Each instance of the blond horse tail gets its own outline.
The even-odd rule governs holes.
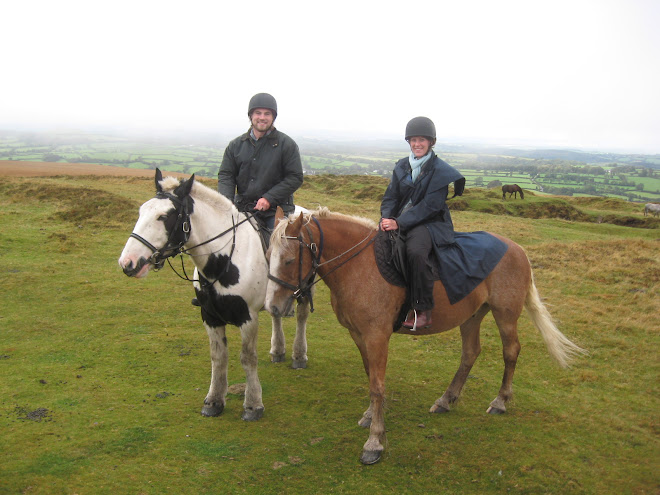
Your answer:
[[[541,300],[532,276],[526,297],[525,303],[525,307],[532,321],[541,334],[544,340],[549,353],[558,363],[561,367],[566,368],[577,355],[587,353],[587,351],[578,346],[569,340],[556,326],[550,314]]]

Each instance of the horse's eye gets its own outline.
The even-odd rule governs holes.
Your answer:
[[[291,264],[295,261],[295,258],[290,258],[285,261],[285,266],[287,266]]]
[[[161,215],[158,217],[158,221],[160,221],[165,222],[167,219],[167,215]]]

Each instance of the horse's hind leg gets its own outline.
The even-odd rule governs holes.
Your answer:
[[[491,403],[487,412],[493,414],[503,414],[506,410],[505,403],[509,401],[513,395],[513,386],[512,388],[513,377],[520,349],[520,345],[517,332],[517,323],[520,313],[516,314],[509,310],[499,310],[493,309],[493,315],[498,326],[503,346],[503,355],[505,366],[502,384],[498,395]]]
[[[480,340],[480,325],[483,319],[491,308],[485,303],[476,313],[460,326],[462,341],[462,347],[461,362],[457,371],[451,383],[440,399],[438,399],[431,408],[429,412],[436,413],[448,412],[451,404],[457,400],[469,374],[469,373],[481,351]]]
[[[201,412],[202,415],[211,417],[220,415],[224,409],[228,384],[227,379],[227,369],[228,361],[227,342],[225,334],[225,326],[214,327],[204,324],[209,337],[210,351],[212,366],[211,381],[209,391],[205,399],[203,408]]]
[[[270,350],[271,362],[277,363],[278,362],[284,362],[286,349],[285,338],[282,325],[282,318],[278,316],[272,316],[271,350]]]
[[[296,315],[297,324],[296,327],[296,334],[294,339],[292,357],[292,368],[297,369],[302,369],[307,368],[307,363],[308,359],[307,354],[306,325],[310,310],[310,302],[306,297],[302,302],[297,304]]]
[[[262,400],[262,390],[258,376],[257,367],[258,362],[257,349],[258,317],[257,311],[250,311],[250,320],[240,327],[242,342],[241,355],[240,360],[246,374],[246,387],[244,405],[244,412],[241,418],[246,421],[255,421],[259,419],[263,416],[264,408]]]

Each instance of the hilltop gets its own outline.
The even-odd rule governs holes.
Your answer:
[[[643,216],[643,206],[620,199],[603,197],[578,197],[556,196],[525,191],[525,199],[503,199],[499,188],[492,189],[467,187],[463,196],[447,201],[451,210],[531,219],[550,218],[571,221],[654,229],[660,228],[660,218]],[[325,205],[335,211],[378,219],[381,199],[389,182],[388,178],[378,176],[321,174],[306,177],[301,189],[296,193],[296,202],[310,209]],[[152,181],[154,172],[150,170],[98,165],[57,163],[0,161],[0,175],[20,177],[77,175],[127,177],[142,177]],[[218,182],[214,179],[198,177],[201,181],[214,188]],[[174,172],[164,173],[186,178],[190,175]]]

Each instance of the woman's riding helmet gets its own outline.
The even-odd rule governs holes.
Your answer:
[[[429,118],[420,116],[412,119],[407,124],[405,132],[405,140],[408,141],[411,137],[418,136],[423,136],[428,138],[432,141],[435,141],[436,137],[436,131],[434,123]]]

